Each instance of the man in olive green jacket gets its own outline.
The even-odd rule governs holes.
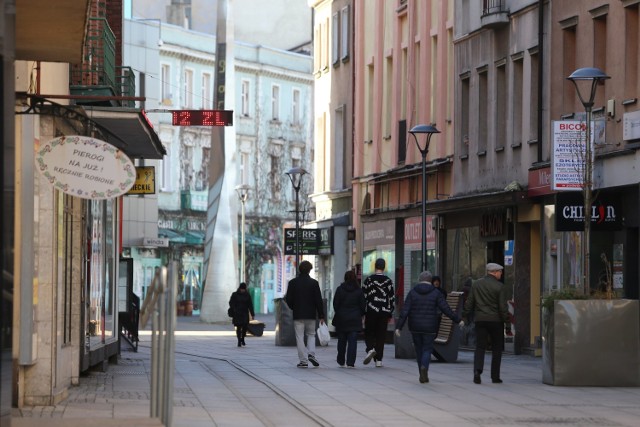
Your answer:
[[[473,383],[481,384],[481,375],[483,371],[485,354],[488,341],[490,339],[492,351],[491,370],[492,383],[502,383],[500,376],[501,359],[504,343],[504,325],[509,322],[509,317],[507,301],[507,288],[500,280],[503,273],[503,267],[496,263],[488,263],[486,267],[487,275],[473,283],[470,294],[464,306],[463,319],[468,319],[470,314],[474,313],[476,338],[476,346],[474,356],[474,376]]]

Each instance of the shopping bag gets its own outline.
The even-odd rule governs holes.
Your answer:
[[[328,345],[330,341],[330,335],[328,327],[326,323],[321,323],[318,328],[317,331],[318,340],[320,345],[323,346],[328,346]]]

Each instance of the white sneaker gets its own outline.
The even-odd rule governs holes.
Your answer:
[[[372,359],[376,356],[376,352],[375,349],[371,349],[367,354],[362,363],[366,365],[369,364]]]
[[[375,364],[376,367],[382,367],[383,365],[382,361],[376,361]]]

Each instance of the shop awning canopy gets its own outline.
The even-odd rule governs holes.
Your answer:
[[[85,113],[88,118],[99,125],[106,141],[120,149],[132,159],[162,159],[166,151],[143,110],[139,109],[106,107],[94,107],[84,106]]]

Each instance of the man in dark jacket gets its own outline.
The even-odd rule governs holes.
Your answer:
[[[301,261],[299,268],[299,276],[289,281],[285,299],[288,306],[292,308],[297,349],[300,362],[298,363],[297,367],[302,368],[308,367],[308,361],[315,367],[320,365],[315,356],[316,324],[316,318],[318,318],[321,324],[324,323],[324,310],[322,298],[318,281],[311,278],[309,274],[312,268],[310,261]],[[307,343],[303,342],[306,335]]]
[[[419,277],[419,281],[407,295],[403,308],[396,326],[395,335],[400,337],[402,328],[408,317],[408,324],[414,344],[419,371],[419,383],[427,383],[429,365],[439,324],[440,312],[457,323],[461,322],[460,318],[452,311],[441,292],[431,284],[432,276],[431,271],[423,271]]]
[[[364,280],[363,285],[363,289],[367,304],[365,319],[365,340],[367,355],[362,363],[367,364],[373,359],[376,367],[382,367],[382,362],[388,322],[392,315],[395,305],[395,294],[393,282],[389,277],[384,274],[386,263],[384,259],[380,258],[375,261],[375,272]]]
[[[474,282],[464,307],[463,318],[468,319],[472,313],[475,321],[476,343],[474,358],[474,383],[481,384],[481,375],[483,371],[485,355],[488,339],[490,339],[492,351],[491,370],[492,383],[502,383],[500,376],[501,359],[504,342],[504,325],[509,323],[507,287],[500,281],[503,271],[503,267],[496,263],[488,263],[486,267],[487,275]]]

